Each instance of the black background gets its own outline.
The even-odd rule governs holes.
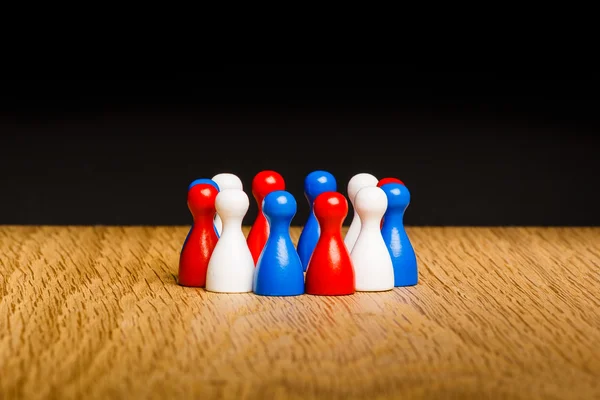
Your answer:
[[[0,166],[1,203],[0,220],[1,224],[189,224],[191,220],[186,204],[187,185],[194,179],[229,171],[241,177],[248,194],[253,175],[264,169],[274,169],[285,177],[288,190],[296,196],[299,208],[293,224],[303,224],[309,210],[302,193],[304,176],[312,170],[325,169],[336,175],[339,191],[345,194],[349,178],[359,172],[369,172],[380,178],[388,176],[402,178],[413,196],[404,221],[409,225],[600,225],[598,192],[598,79],[580,71],[549,70],[530,65],[526,68],[429,68],[401,65],[208,65],[192,73],[159,79],[133,80],[3,80],[1,93],[0,128],[2,135]],[[257,213],[253,200],[244,223],[250,224]]]

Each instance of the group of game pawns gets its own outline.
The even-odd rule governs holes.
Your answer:
[[[285,181],[279,173],[270,170],[257,173],[252,182],[252,193],[258,205],[258,214],[246,239],[242,229],[242,222],[249,208],[249,199],[239,178],[232,173],[221,173],[210,179],[197,179],[188,186],[187,203],[193,218],[193,224],[185,240],[180,256],[178,282],[181,286],[204,287],[207,291],[222,293],[253,293],[266,296],[294,296],[304,294],[332,296],[353,294],[357,291],[387,291],[396,287],[416,285],[418,281],[417,260],[403,223],[404,213],[410,202],[410,194],[404,183],[396,178],[378,179],[370,173],[357,173],[348,182],[347,193],[355,212],[346,236],[342,238],[342,225],[348,213],[348,202],[345,196],[337,191],[336,179],[330,172],[319,170],[307,175],[304,182],[304,192],[310,208],[309,216],[303,228],[296,249],[290,235],[291,222],[297,211],[297,203],[293,195],[285,190]]]

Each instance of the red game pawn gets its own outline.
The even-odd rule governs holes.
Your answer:
[[[383,185],[391,183],[398,183],[404,185],[404,183],[400,180],[396,178],[391,177],[388,177],[380,179],[377,185],[378,187],[382,187]]]
[[[264,198],[270,193],[274,191],[285,190],[285,183],[283,178],[278,172],[266,170],[258,173],[254,178],[252,182],[252,193],[258,206],[258,214],[247,238],[247,243],[254,260],[256,266],[260,255],[267,241],[269,234],[269,228],[268,223],[262,211],[262,206]]]
[[[307,269],[305,287],[306,293],[316,295],[347,295],[355,292],[355,278],[353,264],[341,234],[342,224],[348,213],[348,203],[345,197],[337,192],[325,192],[316,197],[313,208],[321,230],[320,236],[314,250]]]
[[[206,283],[206,279],[207,269],[210,258],[218,240],[213,221],[216,211],[215,206],[215,202],[218,191],[212,184],[198,184],[191,187],[188,191],[187,203],[190,211],[193,217],[193,224],[184,243],[180,256],[178,282],[181,286],[200,287],[204,287]]]
[[[386,184],[392,183],[396,183],[404,185],[404,183],[400,180],[396,178],[391,177],[388,177],[380,179],[377,185],[379,187],[381,187]],[[380,224],[380,228],[384,227],[383,226],[383,217]]]

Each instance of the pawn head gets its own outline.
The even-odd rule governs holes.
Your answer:
[[[404,185],[396,183],[390,183],[382,186],[381,188],[384,192],[387,198],[388,202],[388,210],[404,210],[409,205],[410,201],[410,193],[407,187]]]
[[[192,188],[194,186],[200,184],[209,184],[213,186],[219,191],[220,189],[219,185],[213,180],[204,178],[200,178],[202,179],[197,179],[191,182],[188,187],[188,190]]]
[[[261,204],[266,195],[274,191],[281,190],[285,190],[285,182],[283,178],[279,173],[269,170],[258,172],[254,178],[252,182],[252,191],[253,195],[257,200]]]
[[[377,185],[379,187],[381,187],[386,184],[393,183],[404,184],[402,181],[396,178],[391,177],[388,177],[380,179]]]
[[[235,189],[230,189],[219,192],[215,202],[216,210],[222,219],[224,220],[228,218],[237,218],[242,219],[248,211],[249,205],[249,199],[247,195],[243,190]]]
[[[337,185],[335,177],[330,173],[326,171],[318,170],[319,171],[314,171],[307,175],[304,182],[304,191],[307,198],[312,204],[315,198],[320,194],[324,192],[333,192],[337,190]]]
[[[345,197],[340,192],[324,192],[316,197],[314,204],[314,213],[322,228],[325,226],[327,221],[331,221],[332,224],[341,226],[348,213],[348,203]]]
[[[355,198],[359,190],[365,187],[373,186],[377,186],[378,182],[377,178],[371,174],[367,173],[360,173],[354,176],[349,180],[347,191],[350,202],[354,204]]]
[[[233,174],[229,173],[222,173],[215,175],[212,179],[218,186],[220,190],[232,189],[236,189],[243,190],[243,185],[239,177]]]
[[[270,221],[275,218],[278,218],[291,221],[297,210],[297,203],[293,195],[286,191],[275,191],[268,194],[263,201],[262,210],[266,218]]]
[[[217,188],[211,184],[201,183],[193,186],[188,190],[187,203],[191,213],[195,217],[203,215],[207,215],[214,216],[216,210],[215,205],[216,198],[219,192]]]
[[[359,190],[355,198],[354,206],[362,221],[366,221],[368,219],[375,219],[379,221],[382,218],[386,211],[388,204],[387,198],[385,192],[380,188],[376,186],[368,186],[370,187],[365,187]]]

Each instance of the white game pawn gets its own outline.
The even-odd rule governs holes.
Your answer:
[[[392,260],[380,230],[380,223],[387,209],[388,202],[385,192],[377,186],[360,189],[355,197],[355,206],[362,223],[358,237],[351,253],[351,257],[355,273],[355,285],[356,291],[386,291],[394,288],[394,272]]]
[[[233,174],[229,173],[221,173],[214,176],[212,180],[217,183],[220,191],[231,189],[236,189],[243,190],[243,186],[242,182],[239,177]],[[221,218],[217,212],[214,218],[214,224],[217,231],[218,235],[221,235],[222,229],[222,222]]]
[[[249,198],[243,190],[235,189],[230,189],[219,192],[215,201],[216,210],[222,218],[223,226],[222,234],[214,249],[207,267],[206,290],[214,292],[231,293],[238,293],[251,292],[253,288],[253,278],[255,270],[254,260],[246,242],[246,239],[242,231],[242,221],[249,208]]]
[[[374,176],[367,173],[359,173],[351,178],[348,184],[347,190],[349,199],[354,209],[353,219],[344,239],[344,242],[349,252],[351,252],[361,229],[361,220],[354,205],[356,196],[359,190],[365,187],[377,186],[379,180]]]

